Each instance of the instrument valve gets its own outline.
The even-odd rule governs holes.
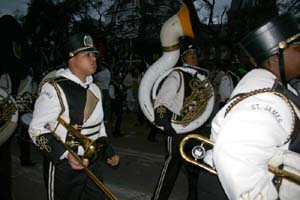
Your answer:
[[[206,154],[206,152],[205,148],[201,145],[196,145],[198,146],[194,146],[192,150],[192,156],[193,156],[195,160],[199,160],[204,158]]]

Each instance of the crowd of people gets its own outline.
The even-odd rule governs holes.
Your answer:
[[[202,63],[195,41],[190,38],[180,44],[180,59],[177,65],[181,67],[173,70],[163,79],[153,103],[154,121],[149,127],[148,141],[155,142],[155,134],[159,131],[164,136],[166,148],[165,159],[151,198],[153,200],[165,200],[169,198],[182,165],[186,167],[188,182],[188,200],[211,199],[298,199],[300,194],[300,186],[287,174],[292,173],[299,177],[300,167],[299,103],[300,49],[300,31],[293,15],[286,13],[272,19],[244,37],[238,44],[257,68],[246,71],[237,60],[209,68]],[[107,193],[96,186],[83,170],[90,170],[101,182],[103,177],[100,165],[104,162],[111,166],[117,166],[121,159],[108,139],[107,126],[112,123],[112,137],[121,137],[123,112],[134,112],[140,120],[142,114],[138,102],[138,90],[145,71],[133,66],[126,71],[113,71],[109,63],[97,60],[98,51],[93,42],[93,38],[87,33],[73,33],[65,42],[63,54],[66,64],[65,68],[56,71],[54,76],[36,84],[29,69],[25,76],[12,79],[10,70],[6,70],[4,66],[11,61],[2,56],[0,87],[5,93],[15,98],[22,122],[27,124],[25,128],[19,123],[18,128],[20,139],[20,161],[23,166],[33,166],[34,162],[30,159],[30,145],[33,143],[43,156],[44,178],[48,200],[53,199],[105,199]],[[193,112],[197,108],[195,91],[200,91],[202,83],[198,76],[211,84],[214,98],[214,106],[206,122],[196,128],[204,126],[211,128],[210,140],[215,144],[204,156],[203,162],[216,171],[215,175],[184,160],[179,150],[180,143],[191,131],[182,133],[173,125],[181,123],[184,117],[182,113],[186,98],[191,101],[186,112]],[[0,191],[0,199],[11,200],[10,177],[11,168],[10,147],[11,138],[1,143],[0,154],[1,165],[0,172],[0,186],[5,189]],[[15,61],[22,62],[21,56],[17,54],[15,43],[9,43],[7,49],[12,47]],[[194,144],[185,148],[192,152]],[[26,103],[26,94],[33,94]],[[26,123],[25,117],[31,118]],[[200,116],[190,116],[196,118]]]

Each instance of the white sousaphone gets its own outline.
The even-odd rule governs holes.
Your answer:
[[[12,96],[7,93],[6,91],[1,88],[0,89],[0,146],[8,140],[8,139],[14,132],[17,126],[18,118],[18,114],[19,116],[17,105],[15,101]]]
[[[154,121],[154,114],[153,101],[155,100],[159,83],[172,71],[180,56],[179,41],[180,36],[189,36],[194,37],[192,29],[189,15],[189,11],[186,5],[184,3],[182,7],[178,13],[167,20],[163,25],[160,33],[160,37],[163,51],[163,55],[154,63],[151,65],[144,75],[141,81],[139,89],[139,101],[141,109],[148,120],[153,123]],[[178,133],[184,133],[192,131],[196,129],[202,125],[209,117],[212,112],[214,106],[215,96],[212,89],[211,93],[207,97],[206,102],[206,106],[203,112],[196,118],[192,121],[187,124],[183,124],[177,123],[172,122],[172,126],[176,131]],[[184,67],[180,67],[180,69],[194,75],[195,71],[188,69]],[[201,75],[197,75],[197,78],[201,81],[205,81],[205,77]],[[213,89],[210,83],[206,81],[205,86]]]

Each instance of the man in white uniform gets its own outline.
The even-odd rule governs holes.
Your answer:
[[[63,120],[68,124],[73,126],[82,135],[94,141],[101,137],[106,137],[106,132],[103,117],[103,113],[100,88],[94,83],[91,75],[96,71],[96,51],[92,39],[88,34],[78,33],[70,37],[65,44],[65,52],[68,64],[68,69],[62,70],[57,73],[55,78],[51,79],[42,85],[34,107],[33,118],[29,128],[30,136],[34,143],[43,154],[45,159],[44,166],[45,178],[49,200],[54,199],[74,200],[105,199],[103,193],[89,178],[83,171],[83,166],[88,168],[101,180],[102,175],[100,158],[95,160],[89,159],[85,156],[85,150],[77,137],[72,134],[61,121]],[[116,166],[119,161],[119,156],[115,154],[111,146],[109,144],[102,156],[109,165]],[[66,150],[65,145],[72,149],[76,154],[82,158],[83,164],[80,164],[70,152]]]
[[[229,99],[234,88],[237,84],[240,79],[237,75],[232,72],[233,71],[228,70],[224,75],[221,80],[219,88],[220,99],[220,103],[219,107],[222,108],[226,103],[228,99]]]
[[[214,174],[201,173],[198,184],[198,189],[202,199],[280,199],[300,199],[300,186],[285,178],[281,178],[270,171],[271,167],[283,169],[299,175],[300,171],[299,112],[299,98],[287,82],[300,75],[300,32],[295,19],[291,14],[287,13],[276,17],[249,34],[241,41],[240,45],[258,68],[252,70],[242,78],[234,90],[229,101],[218,113],[212,123],[212,133],[211,138],[215,143],[213,150],[206,155],[204,161],[215,167],[218,174],[218,180]]]
[[[184,160],[181,158],[179,150],[179,145],[181,141],[188,133],[181,134],[177,134],[173,128],[171,123],[174,120],[178,120],[178,118],[183,117],[181,113],[183,106],[183,102],[185,98],[192,98],[192,91],[200,89],[190,83],[196,79],[193,75],[178,69],[176,69],[169,74],[163,83],[160,89],[154,104],[155,114],[155,124],[164,127],[164,133],[166,137],[166,155],[157,184],[152,197],[152,200],[165,200],[169,198]],[[181,58],[183,63],[183,67],[195,69],[199,73],[208,78],[208,70],[198,67],[199,59],[197,49],[193,43],[186,43],[181,48]],[[186,167],[187,171],[189,190],[187,200],[197,200],[197,179],[198,171],[188,164]]]

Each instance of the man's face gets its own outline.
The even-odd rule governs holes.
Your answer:
[[[75,70],[81,75],[86,76],[94,74],[97,68],[96,57],[95,53],[91,52],[83,52],[79,53],[71,59],[73,59],[73,65]]]
[[[286,76],[288,79],[298,77],[296,76],[300,76],[300,41],[298,42],[293,44],[288,47],[284,52],[285,57],[284,58],[285,62],[285,66]]]
[[[194,66],[198,66],[199,62],[198,55],[196,51],[190,51],[186,53],[183,57],[183,59],[184,63]]]

